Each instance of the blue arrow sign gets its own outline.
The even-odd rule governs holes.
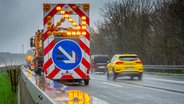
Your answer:
[[[60,69],[65,70],[70,70],[75,68],[78,67],[78,66],[80,63],[82,59],[82,54],[80,46],[75,41],[67,39],[66,39],[59,41],[54,47],[52,53],[52,59],[54,63],[56,66],[57,67]]]

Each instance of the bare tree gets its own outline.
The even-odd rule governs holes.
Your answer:
[[[104,17],[103,20],[99,21],[97,27],[98,27],[98,31],[91,35],[92,41],[92,45],[91,45],[93,49],[92,53],[106,53],[111,56],[117,53],[135,53],[139,55],[143,60],[145,64],[183,64],[182,60],[184,56],[183,54],[184,48],[184,32],[184,18],[182,10],[184,10],[183,6],[184,4],[182,0],[165,0],[153,2],[152,0],[123,0],[118,2],[118,1],[106,4],[101,11],[101,15]]]

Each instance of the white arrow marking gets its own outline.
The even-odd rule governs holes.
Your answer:
[[[76,52],[72,51],[72,57],[60,46],[57,48],[70,60],[62,60],[66,63],[75,63],[75,53]]]

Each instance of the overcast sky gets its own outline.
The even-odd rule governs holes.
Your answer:
[[[118,1],[116,0],[0,0],[0,52],[23,53],[22,52],[22,45],[24,45],[24,46],[23,50],[25,54],[29,48],[30,50],[29,43],[29,38],[34,35],[35,31],[43,28],[42,23],[42,19],[43,13],[42,8],[42,4],[47,2],[50,3],[59,3],[57,2],[64,3],[90,3],[90,23],[93,28],[94,26],[94,22],[100,19],[102,19],[99,12],[101,11],[98,9],[103,7],[105,3],[114,1]]]

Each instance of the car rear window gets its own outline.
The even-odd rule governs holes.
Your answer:
[[[109,59],[107,56],[97,56],[99,57],[95,57],[94,60],[95,63],[105,63],[110,60]]]
[[[121,56],[120,55],[119,60],[126,61],[133,61],[138,60],[138,56]]]

